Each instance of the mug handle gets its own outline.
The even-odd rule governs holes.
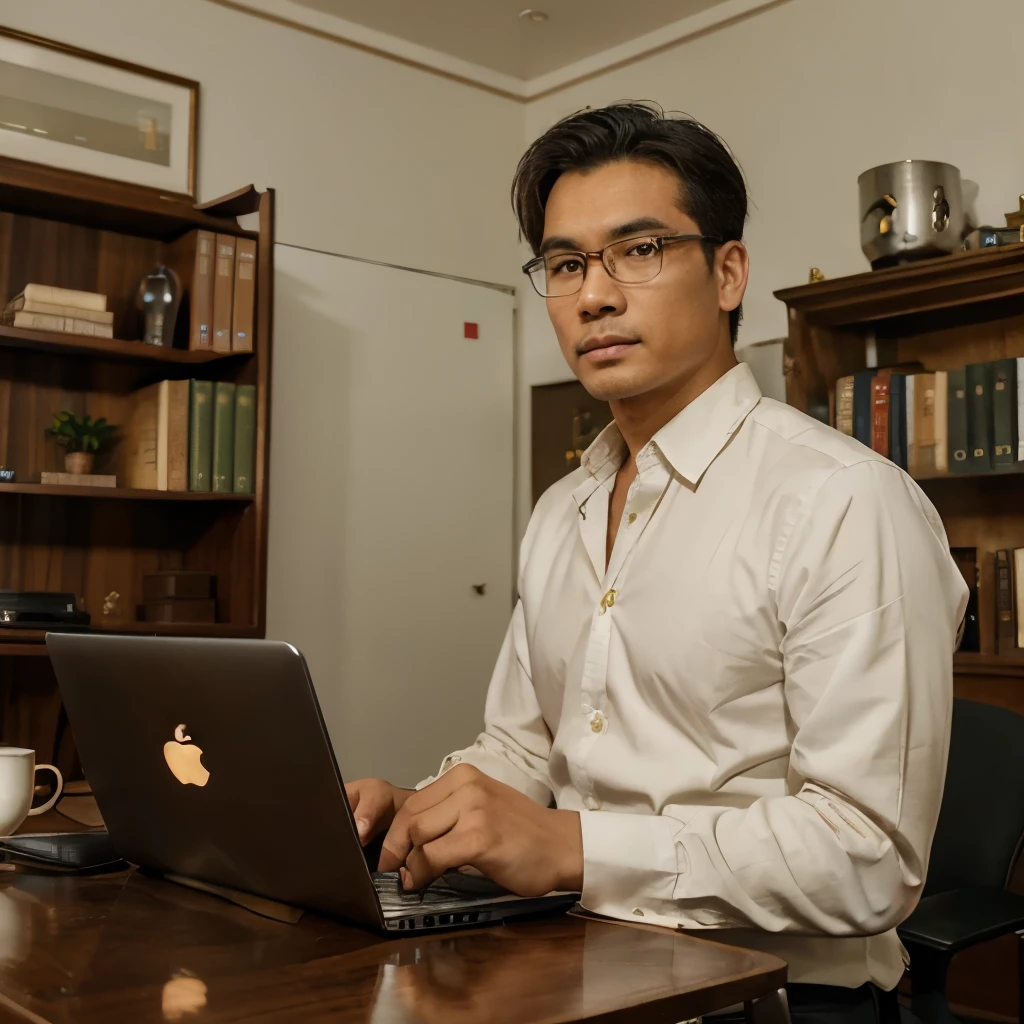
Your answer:
[[[31,808],[28,812],[28,816],[33,816],[38,815],[53,808],[62,793],[63,785],[63,778],[59,769],[52,765],[46,764],[39,764],[35,766],[35,771],[46,770],[52,771],[55,775],[57,780],[57,784],[56,789],[53,795],[39,807]]]

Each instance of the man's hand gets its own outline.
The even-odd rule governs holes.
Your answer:
[[[346,793],[352,809],[361,843],[364,847],[381,832],[390,827],[396,815],[407,799],[413,795],[414,791],[398,788],[383,780],[377,779],[363,779],[346,785]]]
[[[582,887],[583,857],[580,820],[578,813],[544,808],[514,789],[490,778],[472,766],[461,764],[403,802],[384,841],[380,862],[380,871],[400,870],[403,887],[408,890],[424,887],[449,870],[470,866],[520,896],[539,896],[553,890],[579,891]]]

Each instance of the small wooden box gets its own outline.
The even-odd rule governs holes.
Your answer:
[[[184,570],[168,570],[143,575],[143,602],[157,602],[182,599],[195,600],[216,598],[216,578],[212,573]]]

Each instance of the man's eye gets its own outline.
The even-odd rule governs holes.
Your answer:
[[[627,256],[631,257],[648,258],[653,255],[658,251],[658,244],[654,241],[644,241],[633,245],[627,251]]]
[[[552,261],[550,268],[551,273],[556,274],[576,274],[582,272],[582,263],[577,257],[567,257]]]

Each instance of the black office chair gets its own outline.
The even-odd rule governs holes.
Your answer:
[[[897,931],[910,954],[911,1010],[924,1024],[946,1024],[954,1020],[945,997],[946,973],[954,954],[996,937],[1024,929],[1024,897],[1005,891],[1019,856],[1024,835],[1024,716],[995,706],[955,699],[946,784],[923,896],[917,908]]]

